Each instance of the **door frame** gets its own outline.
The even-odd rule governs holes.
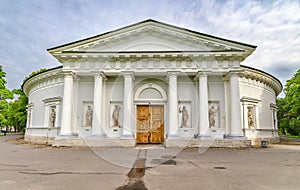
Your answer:
[[[137,144],[137,107],[140,106],[144,105],[153,106],[151,105],[156,106],[163,106],[164,112],[164,121],[163,138],[163,142],[160,144],[165,144],[166,136],[166,127],[167,125],[166,120],[167,122],[166,118],[167,114],[166,116],[166,109],[167,103],[165,102],[159,101],[151,102],[147,101],[149,102],[143,101],[144,102],[138,101],[140,102],[135,102],[134,105],[134,130],[135,134],[134,132],[135,143]]]

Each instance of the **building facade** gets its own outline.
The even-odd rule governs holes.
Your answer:
[[[56,58],[62,65],[31,77],[24,82],[23,89],[29,99],[27,124],[25,140],[40,143],[49,143],[55,146],[66,146],[70,145],[85,146],[135,146],[139,144],[162,144],[167,147],[194,146],[200,146],[210,141],[209,146],[248,146],[257,143],[261,140],[278,141],[276,110],[276,98],[282,89],[281,83],[274,77],[267,73],[240,64],[257,48],[255,46],[216,37],[152,20],[146,20],[120,29],[82,40],[49,49],[48,52]]]

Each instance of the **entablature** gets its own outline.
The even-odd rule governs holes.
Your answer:
[[[64,52],[57,54],[52,55],[57,58],[61,63],[68,62],[99,62],[118,61],[122,62],[125,61],[133,61],[131,62],[141,61],[147,59],[157,59],[169,61],[182,61],[205,60],[214,60],[221,61],[226,60],[231,61],[236,60],[240,62],[244,60],[244,58],[249,55],[242,51],[167,51],[163,52],[155,51],[149,51],[145,52],[139,51],[134,52],[132,51],[110,52],[100,51],[102,52],[92,52],[88,51],[86,52],[80,51],[75,52]]]
[[[242,77],[246,79],[251,79],[251,83],[255,84],[254,80],[255,81],[265,84],[265,85],[270,86],[275,92],[277,96],[282,90],[282,85],[277,79],[270,75],[256,69],[245,67],[247,66],[242,66],[243,73]]]

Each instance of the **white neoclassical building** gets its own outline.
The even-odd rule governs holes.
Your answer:
[[[274,142],[278,140],[276,112],[276,96],[282,91],[282,85],[276,78],[267,73],[241,64],[256,48],[255,46],[224,39],[152,20],[147,20],[99,35],[60,46],[48,49],[49,53],[55,57],[62,65],[33,76],[26,80],[22,86],[29,99],[28,110],[28,118],[25,139],[32,142],[49,143],[55,146],[83,145],[96,146],[134,146],[151,143],[162,144],[167,147],[186,146],[248,146],[264,140]]]

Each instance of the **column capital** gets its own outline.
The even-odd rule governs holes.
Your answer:
[[[235,76],[239,76],[244,72],[241,70],[232,70],[228,72],[224,77],[225,80],[228,80],[230,77]]]
[[[130,78],[134,79],[134,72],[132,71],[122,71],[121,73],[125,79],[125,77],[132,77]]]
[[[94,71],[96,72],[91,72],[92,74],[95,78],[100,77],[102,77],[102,79],[106,79],[107,78],[105,74],[103,74],[105,73],[101,71],[101,72]]]
[[[178,71],[168,71],[167,74],[167,78],[173,77],[177,77],[180,72]]]
[[[195,77],[197,78],[201,77],[205,77],[206,76],[210,73],[212,72],[209,71],[198,71]]]
[[[73,72],[71,71],[70,71],[62,71],[62,74],[65,76],[72,76],[73,77],[77,75]]]
[[[80,80],[80,77],[77,75],[75,75],[77,74],[71,71],[64,71],[60,74],[64,75],[64,77],[72,77],[73,80]]]

